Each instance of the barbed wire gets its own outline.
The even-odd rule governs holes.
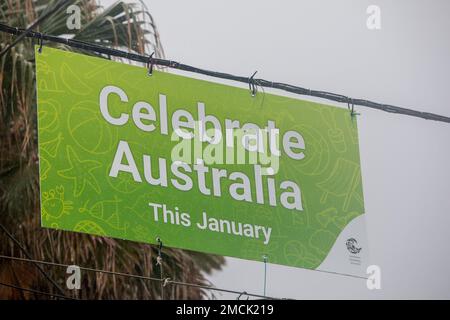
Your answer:
[[[174,61],[160,58],[154,58],[153,55],[147,56],[131,52],[124,51],[78,40],[64,38],[34,31],[30,31],[0,23],[0,31],[6,33],[13,35],[38,39],[40,42],[47,41],[58,43],[75,48],[95,52],[106,57],[113,56],[147,64],[152,68],[156,65],[204,75],[222,79],[231,80],[247,84],[254,89],[256,85],[263,88],[273,88],[296,94],[325,99],[341,103],[346,103],[351,112],[354,116],[354,106],[356,105],[370,108],[386,112],[399,114],[447,123],[450,123],[450,117],[440,115],[433,113],[423,112],[387,104],[379,103],[363,99],[353,98],[340,94],[317,90],[309,89],[293,85],[261,79],[253,79],[254,75],[250,77],[238,76],[226,73],[213,71],[199,68]],[[253,94],[255,90],[251,90]],[[27,32],[25,36],[22,35]]]

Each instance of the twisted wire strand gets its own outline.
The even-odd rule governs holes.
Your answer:
[[[399,114],[447,123],[450,123],[450,117],[445,116],[433,113],[419,111],[387,104],[375,102],[368,100],[357,98],[353,98],[340,94],[317,90],[309,89],[293,85],[261,79],[257,79],[220,72],[203,69],[174,61],[160,58],[151,58],[152,66],[156,65],[204,75],[222,79],[231,80],[247,84],[257,84],[261,87],[273,88],[296,94],[325,99],[341,103],[347,103],[352,102],[352,104],[391,113]],[[149,61],[149,57],[135,53],[107,47],[100,45],[77,40],[48,35],[34,31],[17,28],[0,23],[0,32],[8,33],[14,35],[38,39],[66,45],[71,47],[94,52],[104,55],[106,57],[113,56],[147,64]]]

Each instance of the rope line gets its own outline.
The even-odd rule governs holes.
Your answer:
[[[0,31],[6,33],[19,36],[33,38],[63,44],[75,48],[94,52],[105,55],[105,57],[112,56],[140,62],[146,65],[151,61],[151,66],[156,65],[204,75],[248,84],[251,82],[250,87],[253,94],[256,88],[253,86],[256,84],[261,87],[273,88],[296,94],[331,100],[340,103],[357,105],[374,109],[386,112],[399,114],[447,123],[450,123],[450,117],[427,112],[423,112],[410,109],[387,104],[379,103],[363,99],[349,97],[344,95],[323,91],[309,89],[279,82],[275,82],[262,79],[256,79],[219,72],[203,69],[173,61],[160,58],[155,58],[111,48],[100,45],[77,40],[48,35],[34,31],[29,31],[22,29],[13,27],[0,23]]]

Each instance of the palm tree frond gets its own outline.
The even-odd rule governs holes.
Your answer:
[[[75,233],[40,228],[39,190],[36,113],[35,74],[33,40],[25,39],[0,59],[0,222],[25,246],[35,259],[51,261],[148,276],[159,277],[159,271],[155,266],[157,250],[154,246]],[[73,0],[69,3],[80,6],[82,29],[69,31],[66,24],[67,14],[65,10],[61,10],[39,26],[39,31],[47,34],[70,37],[77,40],[91,42],[141,53],[153,51],[161,58],[164,54],[153,18],[143,3],[129,4],[119,1],[107,8],[102,8],[93,0]],[[161,294],[159,283],[95,273],[83,273],[83,289],[78,294],[78,298],[108,298],[137,299],[160,298]],[[165,273],[175,280],[202,284],[209,284],[203,275],[219,268],[225,263],[222,257],[174,249],[164,248]],[[55,5],[57,1],[31,0],[0,0],[0,20],[8,25],[24,28]],[[54,293],[56,289],[43,279],[33,266],[11,261],[0,260],[0,281],[19,284]],[[196,288],[173,287],[166,298],[198,299],[208,296],[206,291]],[[25,257],[9,238],[0,232],[0,254]],[[0,298],[17,298],[34,299],[35,295],[19,294],[13,290],[0,289]],[[66,274],[64,269],[51,268],[47,271],[63,285]],[[0,49],[4,47],[14,39],[10,35],[0,34]],[[68,50],[72,49],[62,44],[50,44]]]

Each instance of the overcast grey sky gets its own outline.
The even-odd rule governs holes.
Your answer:
[[[304,86],[450,116],[450,36],[450,0],[291,0],[228,0],[224,1],[192,0],[144,0],[156,20],[167,58],[204,68],[249,76],[256,70],[261,78]],[[358,107],[361,158],[367,225],[371,262],[380,266],[382,273],[382,290],[369,291],[363,280],[274,265],[268,265],[267,295],[303,299],[314,298],[450,298],[450,159],[450,125],[376,111]],[[229,258],[223,270],[212,275],[210,279],[216,286],[259,293],[263,290],[263,263]],[[381,30],[368,30],[366,26],[366,9],[371,3],[381,7]],[[101,0],[105,5],[115,1]],[[217,294],[219,298],[233,296]]]

